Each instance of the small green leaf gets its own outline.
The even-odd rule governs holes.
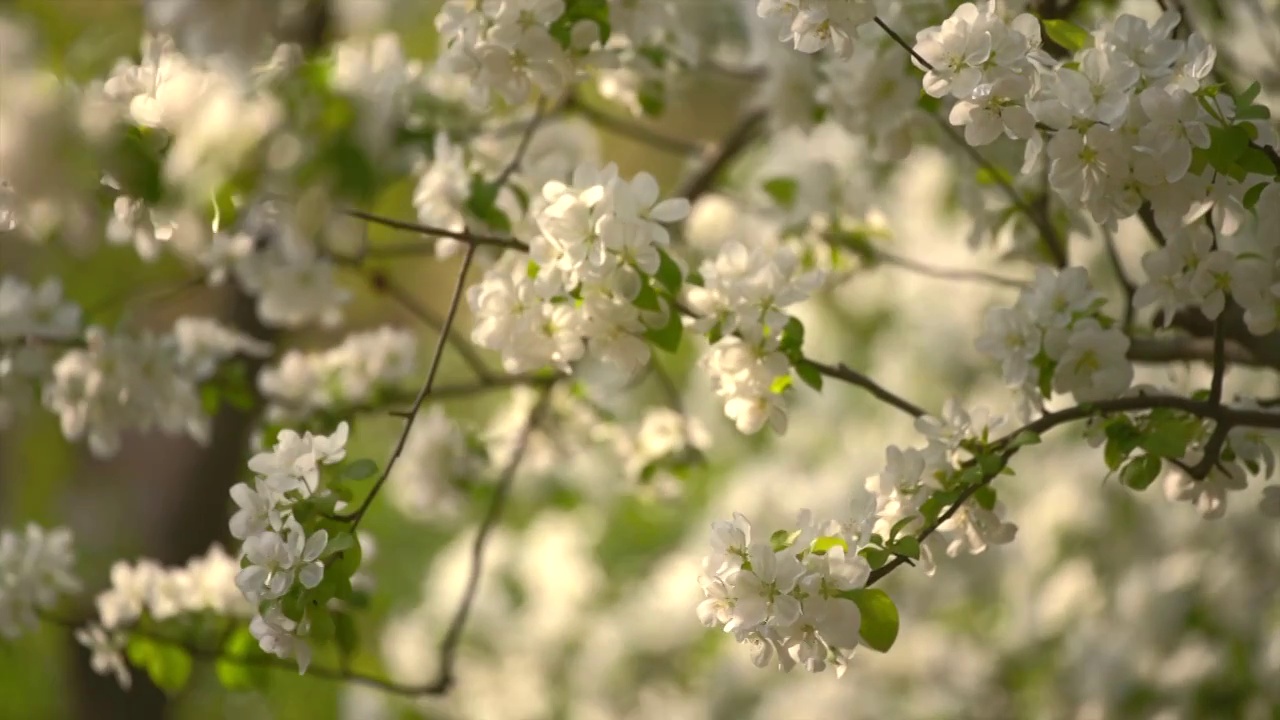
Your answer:
[[[918,519],[915,515],[909,515],[909,516],[901,519],[894,523],[889,532],[889,538],[890,542],[894,541],[903,530]]]
[[[356,542],[354,536],[348,532],[337,532],[330,536],[322,552],[321,557],[328,557],[337,553],[346,551],[356,546]]]
[[[974,493],[972,497],[977,504],[984,509],[989,511],[994,510],[998,500],[998,496],[996,490],[989,485],[985,485]]]
[[[770,539],[772,549],[777,553],[790,547],[801,534],[800,530],[791,531],[785,530],[778,530],[771,534]]]
[[[1192,416],[1182,415],[1172,411],[1162,411],[1158,410],[1151,413],[1136,446],[1155,456],[1173,459],[1180,458],[1185,454],[1187,446],[1201,431],[1200,421]]]
[[[890,548],[895,554],[908,557],[914,560],[919,560],[920,556],[920,547],[918,538],[914,536],[905,536],[892,543]]]
[[[1057,44],[1072,53],[1076,52],[1088,46],[1091,38],[1090,33],[1085,29],[1066,20],[1056,19],[1042,20],[1046,35]]]
[[[869,565],[873,570],[881,568],[888,560],[889,556],[889,552],[882,548],[868,546],[861,549],[858,553],[866,559]]]
[[[807,385],[817,391],[821,391],[823,386],[823,377],[817,366],[806,360],[795,365],[795,370],[800,379]]]
[[[1261,91],[1261,87],[1260,82],[1254,81],[1251,85],[1244,90],[1237,96],[1236,101],[1237,107],[1240,107],[1252,105],[1254,100],[1258,97]]]
[[[673,295],[677,294],[682,287],[683,279],[679,266],[665,251],[659,249],[660,261],[660,266],[653,277],[660,283]]]
[[[1256,206],[1262,193],[1270,183],[1266,182],[1260,182],[1250,187],[1243,196],[1243,204],[1246,209],[1251,210]]]
[[[864,643],[870,648],[879,652],[887,652],[895,642],[899,631],[899,617],[897,609],[891,598],[884,591],[874,588],[861,588],[843,592],[841,596],[851,600],[857,604],[861,615],[860,635]]]
[[[1276,175],[1277,169],[1268,154],[1260,148],[1249,146],[1237,161],[1238,166],[1249,173],[1270,176]]]
[[[310,623],[310,637],[318,644],[326,643],[332,638],[335,632],[335,623],[331,614],[325,607],[313,607],[308,613],[308,619]]]
[[[1230,126],[1226,127],[1210,126],[1211,143],[1207,151],[1207,159],[1214,168],[1224,173],[1228,173],[1231,168],[1242,156],[1249,147],[1251,141],[1247,132],[1240,126]]]
[[[798,184],[794,178],[785,177],[771,179],[763,183],[763,189],[778,205],[785,209],[789,209],[793,207],[797,196]]]
[[[1162,462],[1158,457],[1148,454],[1135,458],[1126,464],[1122,470],[1120,477],[1123,484],[1129,488],[1141,491],[1150,486],[1158,476],[1162,466]]]
[[[796,364],[802,360],[803,356],[801,352],[803,346],[805,330],[803,325],[796,317],[790,317],[783,329],[782,335],[779,341],[779,350]]]
[[[363,480],[373,476],[379,471],[376,462],[370,459],[362,458],[354,461],[344,467],[341,474],[341,477],[348,480]]]
[[[653,328],[646,331],[645,337],[657,347],[669,353],[677,353],[683,336],[683,324],[678,313],[672,304],[666,324],[659,328]]]
[[[649,77],[641,81],[637,95],[642,114],[648,117],[658,117],[664,114],[667,96],[665,84],[660,77]]]
[[[636,297],[632,302],[635,307],[639,309],[656,312],[661,310],[658,294],[651,285],[644,283]]]
[[[820,536],[811,543],[811,552],[821,555],[838,546],[847,552],[849,548],[847,542],[842,538],[835,536]]]

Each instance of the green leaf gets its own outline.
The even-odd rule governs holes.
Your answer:
[[[1262,193],[1270,183],[1266,182],[1261,182],[1254,185],[1248,189],[1243,197],[1243,203],[1245,208],[1251,210],[1255,207]]]
[[[328,557],[337,553],[346,551],[356,546],[356,541],[353,535],[348,532],[337,532],[330,536],[321,554],[321,557]]]
[[[131,126],[125,130],[108,155],[106,164],[110,175],[120,186],[124,194],[144,201],[148,204],[157,204],[162,200],[164,188],[162,176],[163,154],[161,148],[164,142],[162,133],[146,128]]]
[[[1261,86],[1258,81],[1254,81],[1251,85],[1241,92],[1236,98],[1237,107],[1240,107],[1252,105],[1254,100],[1258,97],[1261,91]]]
[[[660,311],[661,307],[658,294],[651,285],[644,283],[636,297],[632,302],[636,308],[655,312]]]
[[[817,366],[806,360],[795,365],[795,370],[800,379],[807,385],[817,391],[821,391],[823,386],[823,377]]]
[[[188,652],[175,644],[135,636],[130,639],[126,648],[126,653],[131,663],[144,669],[157,687],[172,695],[183,688],[189,679],[192,668],[192,659]]]
[[[896,521],[889,531],[889,538],[891,542],[897,539],[898,535],[909,525],[918,519],[914,514]]]
[[[501,232],[511,232],[511,223],[506,214],[496,206],[497,197],[501,188],[486,181],[480,174],[474,174],[471,179],[470,192],[468,199],[464,207],[473,216],[490,227]]]
[[[683,283],[683,278],[678,264],[663,250],[659,250],[660,260],[660,266],[653,277],[660,283],[673,295],[679,292]]]
[[[1232,167],[1242,156],[1249,147],[1251,141],[1247,132],[1240,126],[1230,126],[1226,127],[1210,126],[1211,143],[1207,151],[1208,162],[1216,169],[1224,173],[1228,173]]]
[[[779,343],[779,350],[791,360],[793,364],[798,364],[803,358],[801,351],[803,346],[805,330],[800,320],[791,316],[784,327]]]
[[[229,690],[247,690],[264,684],[267,676],[266,670],[237,660],[250,657],[259,652],[258,642],[245,626],[236,629],[223,645],[220,658],[215,662],[215,673],[223,687]]]
[[[1160,457],[1174,459],[1182,457],[1185,453],[1187,446],[1201,431],[1200,421],[1196,418],[1171,411],[1156,410],[1151,412],[1137,445],[1148,453]]]
[[[1042,20],[1046,35],[1057,44],[1070,52],[1074,53],[1088,46],[1091,39],[1090,33],[1085,29],[1066,20],[1056,19]]]
[[[1268,107],[1261,105],[1238,106],[1235,116],[1236,120],[1269,120],[1271,117],[1271,113]]]
[[[357,541],[353,547],[343,550],[336,554],[333,559],[326,563],[326,577],[330,575],[330,570],[339,577],[349,578],[359,569],[362,559],[362,549]]]
[[[652,328],[646,331],[645,337],[658,348],[670,353],[677,353],[683,336],[683,324],[678,313],[672,304],[666,324],[659,328]]]
[[[365,458],[361,458],[354,461],[344,467],[341,474],[341,477],[348,480],[363,480],[373,476],[378,472],[378,467],[375,461]]]
[[[858,553],[865,558],[872,570],[881,568],[889,560],[889,552],[882,548],[868,546],[861,549]]]
[[[1271,176],[1276,175],[1277,169],[1267,153],[1259,147],[1249,146],[1237,161],[1236,165],[1249,173]]]
[[[763,183],[763,189],[778,205],[786,209],[793,208],[797,196],[798,184],[794,178],[785,177],[771,179]]]
[[[666,92],[665,85],[660,78],[646,78],[641,82],[637,96],[641,109],[642,114],[648,117],[658,117],[664,113],[666,104]]]
[[[860,635],[864,643],[870,648],[879,652],[887,652],[895,642],[899,629],[899,615],[895,605],[886,592],[875,588],[861,588],[843,592],[840,595],[857,603],[861,616]]]
[[[1126,417],[1121,416],[1108,422],[1104,429],[1107,437],[1107,441],[1104,451],[1104,459],[1109,469],[1117,470],[1133,450],[1137,448],[1143,437],[1143,433]]]
[[[842,538],[835,536],[820,536],[811,543],[811,552],[821,555],[838,546],[847,552],[849,548],[847,542]]]
[[[774,552],[779,552],[790,547],[801,534],[800,530],[791,531],[785,530],[778,530],[771,534],[770,539],[771,546]]]
[[[1162,462],[1158,457],[1148,454],[1135,458],[1125,465],[1121,472],[1120,478],[1122,483],[1129,488],[1141,491],[1150,486],[1158,476],[1162,466]]]
[[[985,485],[974,493],[972,497],[977,504],[984,509],[989,511],[995,508],[998,498],[996,490],[989,485]]]
[[[918,538],[914,536],[905,536],[892,543],[890,548],[895,554],[908,557],[914,560],[919,560],[920,556],[920,547]]]

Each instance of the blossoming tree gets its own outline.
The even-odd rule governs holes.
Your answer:
[[[210,442],[218,415],[236,409],[254,424],[216,508],[225,535],[183,565],[119,558],[101,587],[80,573],[71,529],[18,522],[0,536],[0,635],[13,642],[43,624],[65,628],[91,653],[91,668],[129,690],[137,674],[176,694],[205,662],[229,693],[252,689],[280,668],[381,692],[351,715],[366,718],[398,696],[433,717],[784,717],[799,707],[860,717],[1270,717],[1280,706],[1276,517],[1274,389],[1280,362],[1280,155],[1251,34],[1275,28],[1275,4],[1008,0],[445,0],[429,19],[431,53],[409,49],[410,24],[385,3],[153,1],[138,51],[96,77],[76,78],[43,45],[38,20],[0,15],[0,253],[93,265],[109,252],[172,268],[177,284],[129,300],[152,305],[199,286],[222,288],[248,311],[237,318],[184,314],[160,328],[78,301],[76,284],[27,261],[0,264],[0,431],[51,413],[65,441],[108,459],[148,433]],[[418,609],[387,616],[372,558],[380,504],[431,530],[431,563]],[[747,99],[719,138],[694,141],[662,121],[716,82]],[[420,326],[352,323],[361,297],[400,307]],[[760,668],[844,677],[796,682],[739,674],[738,656]],[[625,163],[602,151],[600,136],[622,138],[644,150]],[[440,291],[396,269],[452,267]],[[1188,513],[1222,519],[1233,496],[1250,508],[1216,524],[1185,523]],[[315,327],[340,340],[323,349],[292,341]],[[706,690],[718,667],[731,667],[720,695]],[[1181,507],[1139,496],[1155,483]]]

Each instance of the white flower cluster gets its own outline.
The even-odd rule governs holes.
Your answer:
[[[590,343],[592,355],[630,375],[649,361],[649,347],[639,335],[667,323],[672,309],[652,284],[663,262],[662,251],[671,242],[665,225],[685,219],[690,204],[681,197],[659,201],[659,188],[653,176],[641,172],[629,181],[618,176],[616,164],[599,168],[584,164],[575,170],[571,183],[547,182],[529,212],[537,231],[529,240],[529,254],[509,252],[466,295],[477,320],[471,336],[477,344],[501,353],[504,368],[511,373],[532,370],[552,364],[567,371],[572,363],[583,358]]]
[[[697,607],[698,617],[706,627],[719,627],[750,646],[754,664],[765,668],[776,658],[776,667],[789,672],[798,662],[811,672],[820,672],[830,664],[842,676],[853,651],[860,643],[861,615],[857,603],[841,594],[864,587],[871,569],[858,553],[861,532],[830,522],[820,525],[811,520],[808,511],[801,511],[795,531],[783,531],[763,538],[755,534],[747,518],[736,513],[732,522],[719,521],[712,524],[712,555],[703,558],[700,582],[705,598]]]
[[[932,66],[924,77],[924,91],[935,97],[954,96],[950,121],[964,127],[967,141],[977,146],[1003,135],[1027,141],[1025,173],[1047,157],[1049,184],[1072,207],[1085,207],[1096,222],[1111,227],[1149,202],[1160,227],[1172,233],[1210,212],[1223,233],[1233,235],[1245,217],[1244,196],[1254,177],[1264,179],[1273,172],[1248,163],[1229,173],[1223,164],[1241,159],[1196,162],[1194,152],[1209,148],[1215,130],[1263,146],[1275,145],[1275,134],[1266,120],[1251,116],[1237,118],[1233,99],[1211,92],[1209,78],[1217,52],[1196,34],[1183,41],[1172,36],[1181,16],[1171,10],[1153,24],[1126,14],[1092,34],[1092,44],[1078,50],[1067,62],[1056,62],[1040,48],[1039,20],[1026,13],[1007,23],[997,14],[994,2],[981,7],[965,2],[942,25],[919,32],[914,50]]]
[[[31,522],[22,534],[11,530],[0,531],[0,637],[12,640],[38,623],[37,612],[53,609],[61,596],[78,592],[81,586],[73,571],[75,561],[72,532],[66,528],[57,528],[49,532]]]
[[[281,430],[274,450],[253,455],[248,466],[256,475],[252,483],[238,483],[230,489],[231,496],[238,508],[229,523],[232,536],[243,541],[241,568],[233,581],[246,600],[256,608],[250,627],[262,650],[282,658],[295,657],[302,673],[311,659],[311,649],[305,638],[310,630],[305,607],[300,617],[289,617],[279,601],[298,584],[305,589],[315,588],[323,579],[325,567],[322,557],[329,541],[328,533],[324,528],[308,534],[295,517],[293,507],[298,501],[328,493],[321,483],[320,466],[341,462],[345,457],[349,427],[344,421],[330,436],[300,435],[290,430]]]
[[[467,76],[470,80],[470,99],[476,106],[488,106],[494,92],[510,105],[518,105],[528,100],[535,88],[549,96],[557,96],[573,78],[574,68],[570,54],[551,33],[550,26],[565,13],[565,0],[448,0],[441,8],[434,22],[444,49],[440,62],[452,72]],[[572,28],[573,47],[585,49],[600,38],[595,23],[582,21]]]
[[[264,355],[269,352],[269,346],[218,324],[213,319],[183,318],[176,322],[172,332],[158,335],[149,331],[111,334],[96,325],[85,332],[85,347],[69,350],[53,364],[51,380],[42,388],[45,407],[58,416],[63,434],[74,441],[86,436],[91,451],[98,457],[112,456],[119,450],[122,434],[129,430],[146,432],[156,427],[169,434],[185,434],[200,442],[207,441],[210,420],[202,405],[198,385],[213,376],[219,363],[235,354]]]
[[[1135,372],[1127,357],[1130,341],[1127,335],[1099,310],[1106,302],[1091,286],[1087,271],[1082,268],[1070,268],[1057,272],[1039,267],[1032,286],[1023,290],[1012,308],[993,308],[986,314],[982,333],[975,343],[979,351],[1001,363],[1004,380],[1010,386],[1020,389],[1028,402],[1037,397],[1048,398],[1052,392],[1071,394],[1082,403],[1117,397],[1129,388]]]
[[[714,380],[717,394],[725,401],[725,413],[743,433],[756,433],[767,424],[777,433],[785,432],[787,419],[780,382],[790,379],[791,362],[780,348],[790,318],[782,309],[805,300],[822,285],[824,273],[805,269],[794,251],[770,243],[750,246],[733,240],[722,247],[718,255],[703,262],[700,269],[704,284],[687,288],[687,302],[698,317],[690,328],[710,335],[714,342],[701,363]]]
[[[916,421],[916,429],[927,437],[925,448],[888,446],[885,465],[881,473],[866,480],[865,488],[875,499],[873,531],[882,538],[891,539],[895,531],[900,535],[918,533],[925,528],[925,519],[921,514],[921,507],[938,492],[955,489],[951,484],[952,476],[966,457],[965,441],[978,441],[1000,424],[1000,418],[988,418],[986,411],[978,410],[971,414],[954,401],[948,401],[940,417],[925,416]],[[919,547],[921,563],[928,575],[934,573],[934,549],[954,558],[961,553],[980,554],[990,546],[1012,543],[1017,531],[1017,526],[1003,519],[1004,509],[998,500],[987,506],[971,498],[937,527],[936,531]]]
[[[170,139],[163,170],[165,181],[184,190],[188,203],[206,203],[241,166],[244,161],[283,120],[283,111],[278,100],[254,86],[253,77],[230,65],[225,58],[213,58],[206,62],[194,60],[177,51],[169,38],[159,37],[144,40],[142,61],[121,61],[99,90],[98,110],[114,110],[115,118],[167,134]],[[107,127],[107,118],[96,120]]]
[[[14,276],[0,276],[0,430],[10,425],[17,415],[32,408],[38,399],[40,383],[48,378],[59,345],[74,341],[80,334],[81,310],[77,304],[63,300],[61,282],[50,277],[36,287]]]
[[[75,631],[75,638],[91,651],[91,666],[99,675],[113,674],[121,687],[127,689],[131,684],[131,675],[122,653],[128,632],[145,614],[152,620],[160,622],[186,614],[211,613],[230,618],[248,618],[253,611],[236,587],[234,580],[239,568],[235,560],[218,544],[213,544],[203,556],[191,558],[185,566],[167,568],[152,560],[143,559],[135,563],[120,561],[113,564],[110,573],[111,587],[94,598],[99,620]]]
[[[777,21],[779,25],[779,40],[792,43],[796,50],[807,53],[814,53],[831,46],[839,56],[847,58],[853,53],[855,35],[859,27],[872,21],[876,15],[876,3],[872,0],[758,0],[757,13],[760,18]]]
[[[417,342],[413,334],[404,329],[384,326],[378,329],[350,334],[337,346],[317,352],[290,350],[274,365],[264,368],[258,378],[258,386],[269,402],[268,417],[274,421],[305,417],[314,413],[373,401],[379,392],[394,388],[413,373],[416,366]]]

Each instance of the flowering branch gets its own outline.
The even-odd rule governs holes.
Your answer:
[[[393,281],[385,273],[374,271],[366,276],[371,286],[377,291],[390,297],[422,323],[436,332],[444,334],[446,325],[445,319],[435,316],[405,289]],[[454,349],[478,378],[487,383],[495,377],[469,342],[451,329],[447,335]]]

